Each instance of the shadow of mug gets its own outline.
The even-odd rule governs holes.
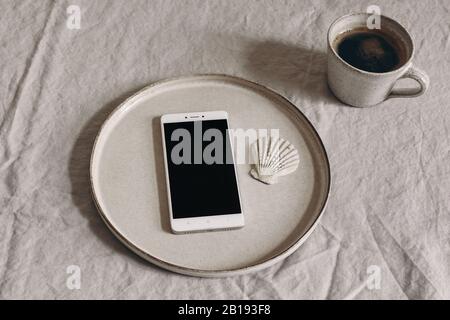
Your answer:
[[[326,77],[327,69],[327,58],[326,53],[315,50],[274,41],[269,41],[261,42],[251,41],[246,45],[247,49],[246,66],[249,71],[262,82],[274,88],[282,88],[290,93],[298,95],[314,102],[337,102],[327,85]]]

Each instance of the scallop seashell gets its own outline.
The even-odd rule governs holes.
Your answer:
[[[274,184],[278,182],[278,178],[291,173],[295,171],[299,164],[299,157],[297,149],[288,141],[277,137],[270,136],[266,137],[261,137],[251,145],[252,168],[250,172],[251,176],[260,181],[267,184]]]

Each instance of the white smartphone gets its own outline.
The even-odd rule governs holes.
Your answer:
[[[237,174],[228,126],[228,114],[224,111],[214,111],[210,112],[203,112],[172,114],[165,114],[161,118],[162,141],[163,147],[171,229],[175,233],[197,232],[239,228],[244,226],[244,217],[242,209]]]

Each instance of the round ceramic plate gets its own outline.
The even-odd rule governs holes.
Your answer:
[[[254,271],[267,267],[285,258],[296,250],[312,232],[325,208],[330,188],[330,169],[325,149],[315,129],[302,113],[286,99],[264,86],[238,78],[224,75],[201,75],[161,81],[145,88],[122,103],[109,117],[100,130],[93,149],[90,172],[94,199],[102,217],[110,229],[126,246],[145,259],[163,268],[183,274],[212,277],[236,275]],[[229,128],[256,129],[279,129],[280,136],[294,144],[299,151],[300,165],[294,173],[280,178],[279,184],[266,185],[249,176],[250,165],[238,165],[237,169],[246,226],[238,230],[175,235],[170,232],[160,125],[160,115],[171,113],[208,111],[223,110],[229,112]]]

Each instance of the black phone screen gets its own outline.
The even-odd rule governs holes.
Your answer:
[[[174,219],[210,216],[241,213],[241,208],[235,170],[230,143],[227,120],[221,119],[217,120],[192,121],[163,124],[164,134],[172,212]]]

